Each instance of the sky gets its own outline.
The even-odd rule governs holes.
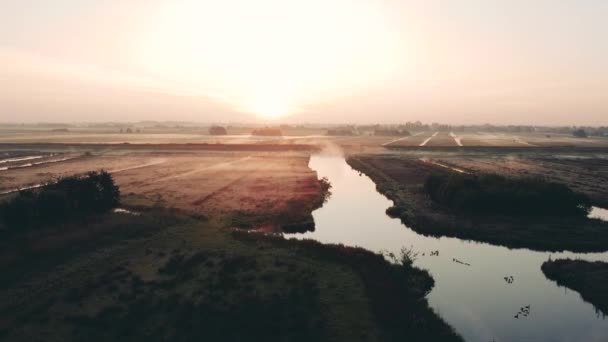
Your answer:
[[[166,121],[227,122],[394,123],[416,120],[454,124],[608,125],[608,1],[602,0],[269,0],[52,0],[0,0],[0,122],[72,122],[153,120]]]

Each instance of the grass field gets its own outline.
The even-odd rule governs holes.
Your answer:
[[[590,197],[596,206],[608,207],[608,154],[604,153],[545,153],[531,151],[527,153],[478,153],[449,155],[445,154],[436,156],[433,160],[472,173],[496,173],[504,175],[517,177],[532,176],[540,176],[549,180],[566,184],[573,189]]]
[[[135,194],[142,200],[151,203],[162,201],[172,207],[203,212],[240,210],[274,212],[281,209],[277,203],[283,203],[290,199],[307,201],[316,193],[316,174],[308,168],[308,153],[263,153],[235,151],[231,152],[192,153],[187,152],[123,152],[94,153],[62,162],[9,170],[0,172],[0,192],[51,181],[55,178],[102,168],[112,172],[124,195]]]
[[[32,233],[15,245],[12,238],[2,238],[2,285],[0,289],[0,336],[10,341],[24,341],[43,334],[46,341],[85,340],[182,340],[203,339],[237,341],[245,339],[266,339],[340,341],[391,341],[397,339],[428,339],[436,341],[459,341],[458,337],[430,310],[424,297],[433,284],[427,272],[388,264],[382,256],[361,250],[249,233],[231,231],[222,220],[197,218],[160,208],[148,208],[133,215],[125,213],[114,213]]]
[[[461,134],[463,146],[503,146],[507,147],[514,146],[532,146],[528,143],[522,139],[518,136],[514,135],[513,136],[499,133],[490,133],[479,132],[475,133],[467,133]]]
[[[415,131],[408,137],[373,136],[371,131],[361,131],[361,135],[349,136],[327,136],[328,128],[316,127],[282,127],[283,137],[252,136],[251,133],[256,127],[235,127],[227,126],[228,135],[220,136],[209,135],[207,127],[147,127],[139,133],[120,133],[120,128],[114,127],[88,128],[84,127],[70,128],[68,132],[54,131],[50,128],[22,127],[0,127],[0,143],[18,143],[22,144],[35,143],[102,144],[121,144],[125,143],[136,144],[306,144],[325,145],[330,143],[339,145],[348,150],[376,148],[387,144],[394,148],[448,147],[459,148],[454,136],[460,139],[463,147],[571,147],[608,148],[608,137],[599,137],[577,138],[569,134],[557,133],[529,132],[509,133],[505,132],[444,130]],[[419,146],[425,142],[424,146]]]
[[[112,212],[19,233],[0,228],[0,339],[25,342],[43,336],[46,341],[84,340],[185,340],[200,339],[238,341],[246,339],[261,340],[381,341],[406,340],[457,341],[461,339],[429,307],[425,297],[434,284],[428,273],[411,267],[390,264],[381,256],[360,249],[322,245],[316,242],[291,240],[233,229],[237,227],[281,229],[280,224],[311,220],[311,211],[323,203],[324,195],[316,174],[308,168],[309,151],[241,150],[199,151],[167,149],[154,152],[126,146],[102,148],[96,147],[89,154],[86,147],[47,146],[43,152],[70,154],[75,159],[0,171],[1,190],[9,190],[101,168],[109,170],[122,190],[122,206],[131,212]],[[4,159],[40,154],[29,146],[6,152]],[[12,194],[1,196],[8,201]]]
[[[96,218],[96,224],[79,224],[63,230],[86,232],[86,236],[64,235],[60,238],[35,246],[36,236],[22,242],[24,248],[2,269],[14,271],[2,273],[0,331],[5,339],[19,341],[43,335],[47,341],[84,340],[180,340],[203,339],[239,341],[245,338],[256,339],[371,341],[424,338],[435,341],[456,341],[460,339],[429,308],[424,297],[432,285],[432,278],[424,271],[389,264],[380,256],[366,251],[305,241],[287,240],[257,234],[232,232],[219,221],[201,220],[174,213],[155,210],[138,215],[116,214]],[[14,275],[24,268],[29,271],[25,274]]]

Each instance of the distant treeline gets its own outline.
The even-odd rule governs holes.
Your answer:
[[[388,129],[384,128],[384,129],[379,128],[374,130],[374,135],[377,136],[410,136],[411,134],[408,130],[404,129]]]
[[[282,132],[280,128],[266,127],[262,128],[259,128],[252,131],[252,135],[257,136],[282,136]]]
[[[0,217],[6,227],[13,228],[28,228],[61,222],[69,219],[106,211],[118,205],[120,198],[120,192],[111,175],[105,171],[90,172],[84,176],[73,176],[62,178],[55,182],[34,190],[26,190],[19,192],[16,197],[0,206]]]
[[[285,124],[278,125],[279,129],[285,131],[291,129],[325,129],[329,131],[327,135],[369,135],[377,129],[386,130],[408,131],[413,133],[423,131],[467,132],[472,133],[482,132],[525,133],[535,133],[548,135],[557,134],[572,135],[576,132],[584,131],[587,136],[608,136],[608,126],[554,126],[532,125],[511,125],[477,124],[466,125],[433,123],[424,123],[420,121],[408,121],[391,124],[376,124],[358,125],[346,123],[340,125],[308,124],[289,125]],[[91,129],[118,130],[122,129],[123,133],[135,133],[145,130],[152,130],[158,133],[160,129],[164,132],[183,132],[200,133],[201,129],[209,130],[208,124],[189,122],[179,122],[169,121],[165,122],[149,121],[132,122],[130,125],[138,128],[125,128],[126,123],[107,122],[72,125],[68,124],[38,123],[32,124],[0,123],[0,128],[6,129],[49,128],[63,128],[76,131],[84,128]],[[228,130],[234,129],[237,133],[240,129],[248,131],[258,126],[245,123],[237,123],[224,127]],[[348,132],[349,131],[353,134],[343,134]]]
[[[329,136],[353,136],[357,134],[352,128],[338,128],[334,129],[328,129],[328,130],[326,134]]]
[[[433,201],[455,210],[481,214],[497,214],[527,216],[587,216],[591,208],[590,200],[584,195],[576,193],[565,185],[538,178],[507,178],[496,174],[470,175],[457,174],[434,174],[429,176],[425,183],[425,191]]]
[[[489,132],[514,133],[515,134],[533,133],[549,135],[553,134],[576,135],[584,132],[585,136],[608,136],[608,127],[604,126],[595,127],[587,126],[543,126],[521,125],[494,125],[490,124],[476,125],[451,125],[436,123],[423,123],[419,121],[408,122],[397,124],[386,124],[360,125],[352,126],[352,130],[357,134],[362,134],[365,132],[371,132],[384,130],[416,132],[423,131],[435,131],[468,133]]]

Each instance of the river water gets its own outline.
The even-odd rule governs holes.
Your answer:
[[[596,311],[592,305],[583,301],[578,293],[566,289],[545,278],[540,268],[542,263],[550,258],[561,258],[565,257],[608,261],[608,253],[587,254],[538,252],[525,249],[510,249],[503,247],[451,238],[436,238],[419,235],[396,219],[392,219],[385,214],[385,210],[392,205],[391,201],[376,191],[376,187],[372,180],[352,169],[341,156],[319,154],[311,157],[309,166],[317,172],[319,177],[327,177],[332,185],[332,196],[323,207],[313,212],[316,225],[315,231],[299,235],[300,238],[310,238],[326,243],[342,243],[346,245],[362,247],[377,252],[388,251],[396,253],[403,247],[413,248],[419,255],[414,265],[429,271],[435,279],[435,286],[428,297],[430,305],[467,341],[535,341],[608,341],[608,320]],[[529,315],[519,314],[521,308],[529,305]],[[438,255],[431,256],[431,251],[439,251]]]

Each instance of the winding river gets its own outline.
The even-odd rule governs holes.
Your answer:
[[[316,231],[298,235],[326,243],[338,243],[361,247],[378,252],[387,251],[398,253],[402,247],[413,248],[419,255],[415,263],[418,267],[427,269],[437,282],[428,297],[430,305],[467,341],[537,341],[608,341],[608,321],[590,304],[583,301],[578,293],[564,288],[545,278],[540,268],[542,263],[548,259],[565,257],[608,261],[608,253],[587,254],[538,252],[525,249],[510,249],[503,247],[451,238],[437,238],[421,236],[402,224],[398,219],[391,219],[384,212],[393,203],[376,191],[376,187],[371,179],[350,167],[342,156],[318,154],[311,157],[309,166],[317,172],[319,177],[327,177],[332,185],[332,196],[324,206],[313,213],[316,225]],[[529,314],[518,314],[521,308],[530,305]]]

